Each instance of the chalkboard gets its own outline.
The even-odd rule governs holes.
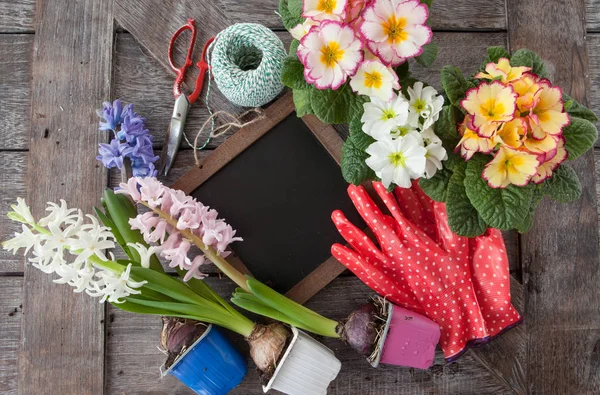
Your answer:
[[[207,158],[200,168],[194,169],[177,181],[174,187],[184,190],[205,204],[217,209],[222,216],[245,240],[231,245],[232,250],[254,277],[283,293],[291,293],[295,300],[304,302],[343,271],[343,266],[331,257],[330,248],[334,242],[343,242],[329,217],[334,209],[342,209],[350,220],[363,226],[346,192],[347,183],[343,180],[339,166],[342,141],[333,128],[310,116],[297,118],[290,97],[286,95],[266,110],[266,121],[257,126],[252,125],[239,131]]]

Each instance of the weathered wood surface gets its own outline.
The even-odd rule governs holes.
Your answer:
[[[0,240],[4,240],[13,236],[14,232],[21,231],[21,227],[7,218],[6,214],[10,209],[10,204],[15,204],[17,197],[26,197],[25,182],[25,171],[27,156],[26,152],[0,152],[0,183],[2,192],[0,195]],[[23,262],[24,260],[22,256],[13,256],[10,252],[0,249],[0,274],[13,273],[19,273],[23,271]],[[0,299],[3,293],[0,289]]]
[[[593,168],[594,155],[590,152],[572,163],[583,185],[583,196],[579,201],[566,205],[546,201],[541,204],[532,230],[522,237],[521,250],[527,319],[527,363],[525,367],[529,392],[536,394],[591,394],[600,392],[600,294],[597,289],[600,281],[598,246],[598,221]],[[586,3],[582,0],[548,2],[544,0],[507,0],[509,41],[512,50],[525,47],[535,51],[546,61],[553,83],[560,86],[577,100],[585,103],[589,100],[588,57],[585,40],[586,30],[585,21]]]
[[[0,288],[1,292],[0,303],[0,393],[6,395],[17,394],[17,359],[19,343],[21,316],[21,299],[23,279],[20,277],[0,277]]]
[[[596,32],[600,31],[600,0],[587,0],[587,30]]]
[[[343,364],[341,373],[331,387],[329,394],[357,394],[366,395],[395,394],[507,394],[512,393],[507,385],[499,381],[480,364],[470,352],[453,364],[444,364],[442,354],[438,353],[435,365],[427,371],[395,367],[370,368],[363,358],[336,339],[319,339],[334,351]],[[134,315],[110,307],[107,316],[107,365],[106,389],[108,394],[121,393],[135,394],[150,393],[188,394],[189,390],[173,377],[159,378],[158,369],[165,357],[156,348],[161,325],[159,318]],[[367,301],[373,292],[353,276],[336,279],[307,303],[308,307],[334,319],[342,319],[359,305]],[[232,394],[262,394],[258,378],[250,361],[249,372],[244,381]],[[220,280],[210,277],[209,284],[222,295],[229,295],[235,286],[228,280]],[[233,336],[234,343],[241,349],[247,350],[240,336]]]
[[[0,32],[5,33],[32,33],[34,30],[34,24],[35,0],[2,0],[0,3]]]
[[[0,34],[0,143],[0,150],[7,149],[24,149],[28,147],[28,139],[30,128],[30,107],[31,93],[30,88],[31,66],[31,54],[33,47],[33,35],[27,34]],[[0,3],[0,15],[3,15],[1,7],[4,3]]]
[[[44,212],[46,202],[67,198],[71,205],[90,213],[92,205],[98,203],[105,181],[103,168],[96,162],[97,143],[104,137],[96,131],[94,109],[102,100],[110,97],[113,30],[112,1],[73,2],[66,0],[38,1],[36,12],[32,88],[32,119],[28,176],[28,200],[36,217]],[[28,265],[24,270],[23,315],[19,359],[19,392],[25,394],[96,394],[103,392],[104,352],[104,306],[84,294],[75,295],[69,287],[56,286],[48,275]]]
[[[590,79],[589,88],[589,99],[588,103],[590,108],[594,110],[596,114],[600,114],[600,38],[600,33],[588,33],[587,38],[587,43],[589,63],[589,81]],[[600,141],[596,141],[596,147],[600,147]],[[600,7],[600,1],[597,6]],[[600,9],[598,9],[598,13],[600,14]],[[600,122],[596,124],[599,126]]]

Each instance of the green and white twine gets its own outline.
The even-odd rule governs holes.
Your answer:
[[[250,23],[233,24],[218,34],[209,49],[208,62],[211,67],[211,73],[219,89],[229,101],[237,105],[247,107],[258,107],[268,103],[280,94],[284,87],[281,81],[281,74],[284,60],[287,55],[284,45],[276,34],[263,25]]]
[[[284,45],[275,33],[263,25],[251,23],[239,23],[228,27],[217,35],[214,41],[209,47],[206,55],[209,66],[209,77],[207,86],[206,105],[211,116],[212,129],[214,133],[214,120],[213,113],[209,105],[209,98],[212,78],[223,95],[231,102],[236,105],[246,107],[259,107],[268,103],[274,99],[280,94],[284,87],[281,81],[281,76],[284,60],[287,55]],[[196,149],[204,149],[210,141],[212,132],[204,144],[197,148],[185,137],[188,144]]]

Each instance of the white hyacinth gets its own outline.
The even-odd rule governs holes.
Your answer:
[[[23,199],[17,198],[17,205],[10,206],[14,209],[7,215],[13,220],[22,223],[22,232],[15,233],[15,237],[2,243],[5,250],[9,250],[14,254],[19,250],[24,249],[24,256],[32,249],[32,256],[27,259],[34,267],[48,274],[54,273],[60,277],[53,282],[72,285],[75,292],[86,292],[92,296],[101,298],[101,302],[122,303],[124,298],[131,294],[140,294],[139,288],[144,285],[146,281],[138,282],[130,279],[131,264],[125,267],[107,258],[104,251],[115,247],[114,237],[110,229],[100,224],[96,218],[90,215],[84,216],[81,210],[67,207],[67,203],[62,199],[59,204],[49,202],[46,210],[49,214],[36,223],[28,207]],[[152,247],[141,254],[144,263],[148,262],[145,267],[149,266],[149,257],[155,252]],[[67,260],[67,256],[76,256],[72,263]],[[136,248],[140,253],[141,249]]]

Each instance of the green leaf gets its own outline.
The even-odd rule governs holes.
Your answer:
[[[431,198],[436,201],[441,202],[445,202],[446,200],[447,192],[450,181],[453,172],[444,166],[441,170],[437,171],[433,177],[429,179],[423,178],[419,179],[419,185],[424,192]]]
[[[424,45],[422,54],[415,58],[416,61],[423,66],[428,67],[432,65],[437,58],[438,50],[438,46],[435,42],[431,42]]]
[[[207,300],[194,292],[182,282],[167,275],[142,267],[131,267],[131,273],[135,278],[136,281],[144,280],[148,282],[143,286],[155,291],[163,294],[171,298],[185,303],[200,304],[207,302]]]
[[[562,164],[556,169],[551,177],[542,184],[542,189],[544,193],[548,195],[553,199],[563,203],[570,202],[579,199],[582,193],[582,187],[576,173],[573,168],[566,164]]]
[[[598,121],[598,118],[593,111],[586,107],[581,104],[568,95],[563,94],[564,108],[567,113],[572,117],[582,118],[594,123]]]
[[[487,225],[470,202],[466,194],[465,187],[465,178],[466,162],[462,161],[457,164],[451,177],[449,183],[446,196],[446,206],[449,226],[453,232],[461,236],[469,237],[473,237],[481,235],[487,230]]]
[[[491,188],[488,184],[486,180],[482,178],[482,174],[484,167],[490,160],[490,156],[480,155],[475,155],[472,159],[467,162],[464,182],[466,193],[471,203],[488,226],[502,230],[507,230],[516,228],[529,213],[531,203],[534,189],[533,185],[522,187],[510,185],[506,188]]]
[[[492,46],[487,48],[487,52],[488,56],[486,60],[488,60],[487,64],[488,63],[491,62],[496,63],[498,62],[500,58],[504,58],[511,59],[510,55],[506,49],[502,46]]]
[[[460,136],[458,130],[458,122],[463,121],[458,118],[459,111],[454,107],[446,104],[443,108],[438,120],[435,124],[434,127],[435,134],[442,140],[444,148],[449,152],[452,152],[455,148],[460,140]]]
[[[292,16],[298,18],[302,18],[303,10],[303,0],[288,0],[288,9],[291,15]]]
[[[300,43],[299,40],[293,39],[290,44],[289,51],[289,53],[288,53],[290,57],[297,57],[297,50]]]
[[[306,82],[304,76],[304,66],[297,57],[296,55],[285,57],[281,76],[281,80],[284,85],[294,90],[299,89],[308,89],[309,86]]]
[[[409,68],[409,63],[410,62],[406,61],[394,69],[395,72],[398,78],[401,85],[402,85],[402,81],[410,77],[411,74]]]
[[[349,123],[355,111],[360,111],[365,99],[353,93],[348,82],[336,90],[329,89],[325,90],[313,89],[310,92],[310,97],[311,105],[315,115],[323,122],[329,124],[338,124]]]
[[[196,318],[192,316],[181,314],[161,308],[151,307],[141,305],[136,303],[126,301],[123,303],[111,303],[111,305],[124,311],[140,314],[162,316],[178,317],[183,318],[189,319],[196,320]]]
[[[350,135],[347,139],[342,148],[342,156],[341,163],[342,175],[347,182],[355,185],[359,185],[366,180],[376,178],[372,169],[368,167],[365,161],[369,156],[365,151],[375,140],[362,131],[362,123],[358,117],[354,117],[350,123]]]
[[[533,225],[533,221],[535,213],[537,207],[541,201],[544,195],[541,185],[536,185],[532,187],[533,189],[533,195],[529,211],[527,215],[520,224],[516,226],[516,230],[520,233],[526,233],[530,230]]]
[[[100,220],[102,224],[110,229],[115,238],[115,239],[125,253],[131,258],[129,251],[129,247],[126,245],[127,243],[119,231],[118,227],[114,223],[111,218],[110,218],[102,211],[98,207],[94,207],[94,212],[97,218]]]
[[[313,114],[313,113],[310,101],[310,88],[308,89],[297,89],[293,90],[293,99],[296,110],[296,115],[299,117],[309,114]]]
[[[465,97],[467,90],[473,87],[465,79],[462,73],[457,67],[451,66],[444,66],[441,71],[441,80],[442,86],[451,104],[461,109],[460,102]]]
[[[290,12],[292,9],[296,10],[296,5],[295,0],[279,0],[278,11],[280,15],[284,26],[288,31],[297,25],[304,22],[300,12],[300,14]],[[292,2],[291,7],[290,6],[290,1]]]
[[[568,159],[571,160],[575,159],[593,147],[598,137],[598,131],[593,123],[588,120],[572,116],[570,124],[563,129],[563,135],[565,139],[565,147],[569,154]]]
[[[432,5],[433,1],[434,0],[421,0],[421,3],[427,5],[428,8],[430,9]]]
[[[511,66],[523,66],[530,67],[532,72],[537,75],[543,78],[547,78],[547,73],[544,62],[542,60],[536,53],[527,49],[519,49],[511,55],[510,62]]]

